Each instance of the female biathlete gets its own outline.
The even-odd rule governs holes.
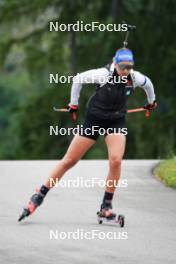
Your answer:
[[[107,132],[104,137],[108,152],[109,162],[109,170],[107,175],[105,191],[100,210],[100,217],[110,218],[115,215],[112,210],[112,201],[116,186],[120,177],[121,167],[121,163],[124,153],[126,139],[124,133],[114,133],[114,131],[119,131],[119,129],[125,128],[125,117],[127,110],[127,99],[137,86],[143,88],[146,93],[148,102],[145,108],[152,111],[157,105],[153,85],[149,78],[137,71],[133,71],[134,60],[132,51],[126,48],[122,48],[117,50],[112,63],[104,67],[87,71],[77,75],[73,78],[73,82],[71,92],[71,99],[68,108],[69,112],[76,114],[78,107],[78,100],[83,83],[94,83],[97,87],[95,92],[90,98],[88,102],[86,114],[82,132],[75,135],[65,155],[58,163],[55,168],[51,173],[48,179],[35,194],[33,194],[27,206],[20,217],[19,221],[33,213],[36,208],[41,205],[47,193],[64,174],[80,160],[83,156],[95,143],[100,134],[97,127],[103,129]],[[121,81],[118,80],[120,76]],[[96,127],[96,130],[92,128]],[[112,184],[107,184],[111,182]]]

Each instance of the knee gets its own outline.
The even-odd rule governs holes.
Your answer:
[[[66,157],[62,159],[63,166],[65,170],[67,170],[74,166],[77,162],[77,160],[73,158],[69,157],[70,158]]]
[[[109,160],[110,167],[112,168],[116,168],[121,166],[121,163],[122,159],[120,157],[116,156],[111,156]]]

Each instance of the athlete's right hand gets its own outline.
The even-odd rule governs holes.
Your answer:
[[[144,108],[150,111],[153,110],[157,107],[157,104],[156,99],[152,104],[148,104],[144,106]]]
[[[67,106],[67,110],[71,113],[72,120],[75,121],[77,120],[77,115],[78,107],[79,106],[70,104]]]

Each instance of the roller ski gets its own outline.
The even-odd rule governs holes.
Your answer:
[[[23,211],[18,220],[19,222],[30,215],[35,211],[37,207],[41,205],[45,196],[44,194],[43,194],[39,191],[36,192],[36,193],[31,196],[33,197],[31,197],[29,202],[26,208],[23,209]]]
[[[124,227],[125,221],[125,217],[123,215],[119,215],[115,214],[112,210],[112,206],[106,207],[105,208],[102,204],[100,211],[97,212],[97,219],[99,224],[103,224],[103,222],[109,223],[113,223],[121,225],[120,226],[120,227]]]

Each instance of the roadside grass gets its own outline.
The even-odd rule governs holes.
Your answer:
[[[176,189],[176,157],[172,158],[174,159],[165,160],[160,163],[154,170],[154,174],[160,179],[163,181],[166,186],[171,187]]]

